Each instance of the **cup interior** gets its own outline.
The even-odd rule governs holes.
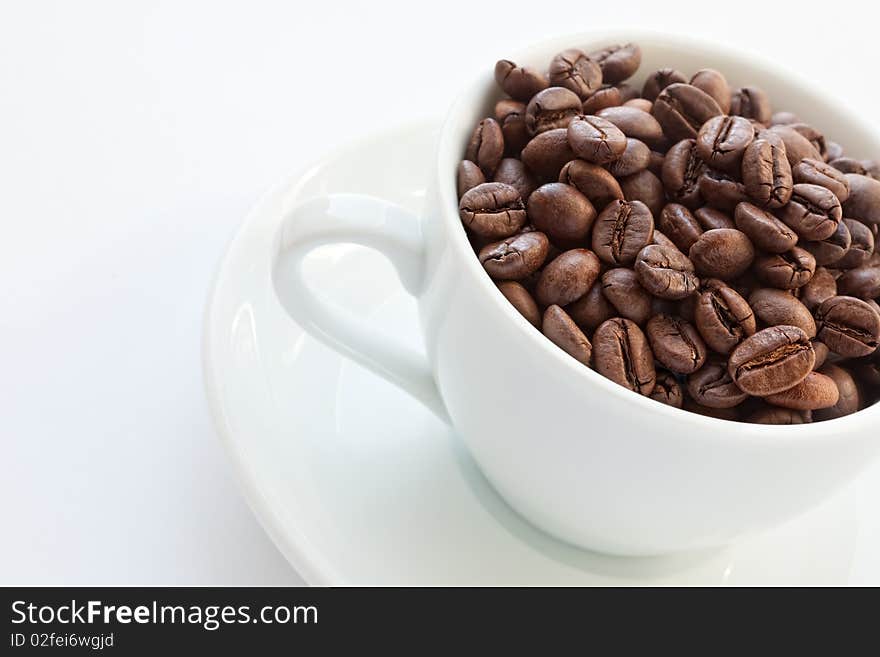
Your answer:
[[[552,39],[517,53],[499,53],[497,57],[545,70],[553,56],[566,48],[577,47],[587,52],[615,43],[637,42],[642,50],[642,63],[637,73],[627,82],[640,89],[647,75],[659,68],[672,67],[690,76],[701,68],[713,68],[722,72],[733,88],[752,84],[768,92],[774,109],[795,112],[803,121],[816,125],[829,139],[842,144],[847,155],[860,159],[880,159],[880,135],[878,129],[832,95],[813,87],[807,78],[786,68],[786,62],[771,62],[751,53],[738,51],[694,38],[640,30],[589,32]],[[487,61],[483,72],[466,88],[453,105],[446,119],[439,141],[436,181],[443,210],[440,214],[450,236],[451,246],[472,284],[483,287],[489,303],[499,304],[510,321],[517,323],[536,349],[544,349],[550,367],[562,367],[577,370],[578,374],[607,394],[626,395],[631,403],[648,412],[675,414],[678,420],[701,424],[703,429],[736,426],[741,440],[745,435],[776,440],[787,435],[798,440],[822,439],[828,435],[827,426],[833,423],[836,433],[867,426],[866,421],[880,419],[880,403],[845,417],[820,423],[792,426],[757,425],[711,418],[665,405],[621,387],[571,358],[537,331],[510,305],[485,272],[474,254],[458,215],[456,171],[473,128],[483,118],[493,115],[494,104],[503,96],[493,78],[494,61]]]

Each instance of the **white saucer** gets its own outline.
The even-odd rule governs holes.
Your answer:
[[[350,146],[269,192],[249,216],[222,263],[205,317],[204,362],[207,391],[218,429],[232,458],[252,508],[284,555],[309,583],[323,585],[395,585],[832,584],[880,584],[880,469],[874,468],[841,495],[786,526],[719,552],[654,559],[623,559],[585,552],[549,538],[516,515],[486,483],[455,436],[408,396],[306,336],[277,303],[270,280],[270,247],[283,210],[309,197],[331,191],[369,192],[418,210],[432,160],[436,123],[397,129]],[[360,247],[338,246],[316,251],[308,265],[311,281],[338,302],[372,318],[406,342],[420,348],[414,302],[403,293],[388,262]]]

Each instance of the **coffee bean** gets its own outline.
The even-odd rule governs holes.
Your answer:
[[[560,128],[540,133],[527,143],[522,152],[521,158],[526,167],[536,175],[540,180],[547,181],[557,180],[561,169],[568,162],[576,157],[569,145],[567,129]]]
[[[465,158],[477,164],[487,178],[491,178],[504,153],[504,140],[501,128],[497,121],[491,118],[486,118],[479,123],[473,132],[466,151]]]
[[[589,198],[593,205],[600,210],[604,208],[613,200],[624,200],[624,195],[618,182],[610,172],[598,165],[579,159],[575,159],[566,164],[560,172],[559,181],[572,186]]]
[[[803,242],[803,248],[813,254],[818,266],[831,265],[839,261],[846,255],[850,248],[852,243],[852,237],[845,219],[839,223],[834,234],[822,241],[808,242]]]
[[[825,363],[828,358],[830,351],[826,345],[820,341],[815,339],[811,341],[816,355],[813,370],[815,371],[819,371]]]
[[[808,140],[819,154],[822,162],[826,161],[827,149],[824,135],[812,126],[802,122],[789,123],[789,127],[799,133]]]
[[[540,268],[543,264],[547,256],[549,248],[549,240],[545,234],[537,231],[522,233],[487,245],[479,252],[479,260],[492,278],[503,280],[519,280],[525,278]]]
[[[534,191],[529,198],[527,209],[529,218],[537,229],[546,233],[550,239],[563,244],[582,240],[586,238],[596,218],[596,211],[587,197],[573,187],[559,182],[544,184]]]
[[[625,102],[623,105],[625,107],[630,107],[638,109],[645,112],[649,114],[652,113],[653,103],[643,98],[635,98]]]
[[[796,166],[804,159],[811,159],[818,160],[822,159],[818,151],[810,142],[810,141],[790,126],[786,125],[779,125],[769,128],[768,130],[759,132],[758,137],[761,138],[770,139],[772,134],[778,136],[784,144],[786,156],[792,168]]]
[[[540,327],[541,321],[541,315],[538,306],[526,288],[518,282],[512,281],[502,281],[497,284],[498,288],[515,309],[529,322],[536,327]]]
[[[779,218],[791,228],[802,238],[809,241],[818,241],[826,239],[834,234],[842,217],[842,211],[840,203],[836,196],[826,188],[811,184],[795,184],[793,188],[791,199],[788,204],[779,210]]]
[[[769,124],[772,116],[772,109],[769,99],[764,91],[756,87],[742,87],[733,92],[731,97],[730,114],[744,117],[748,119],[753,119],[759,123],[764,124]]]
[[[597,280],[586,294],[564,308],[577,325],[589,331],[593,331],[604,322],[616,315],[616,310],[606,299],[603,292],[603,285],[601,280]]]
[[[598,258],[590,251],[586,249],[572,249],[562,253],[546,265],[541,273],[535,289],[535,298],[541,306],[557,305],[564,306],[583,296],[596,281],[600,272],[600,264]]]
[[[501,60],[496,63],[494,74],[496,82],[506,94],[519,101],[528,102],[535,94],[549,86],[549,81],[544,75],[537,71],[528,67],[521,67],[508,60]]]
[[[669,203],[664,206],[659,216],[658,227],[683,253],[687,253],[691,247],[699,238],[704,231],[694,216],[685,206],[674,203]]]
[[[568,124],[567,134],[570,146],[573,152],[582,159],[599,164],[604,164],[617,159],[623,154],[626,148],[626,137],[615,125],[600,117],[579,115]]]
[[[845,358],[856,358],[869,355],[876,350],[880,344],[880,316],[863,300],[849,296],[835,296],[823,302],[816,311],[816,318],[818,330],[817,335],[832,351]]]
[[[679,71],[669,68],[661,68],[648,76],[642,88],[642,97],[647,100],[653,102],[662,91],[671,84],[678,83],[687,83],[688,81],[685,75]]]
[[[695,267],[698,274],[703,277],[716,278],[723,280],[731,280],[743,274],[751,265],[755,256],[754,248],[751,242],[742,231],[731,229],[717,229],[702,233],[698,239],[690,248],[688,254]]]
[[[793,290],[806,284],[814,274],[816,267],[816,260],[809,252],[799,247],[794,247],[790,250],[780,254],[762,254],[755,259],[754,266],[758,278],[767,285],[784,290]]]
[[[823,161],[808,158],[804,159],[792,169],[793,182],[819,185],[831,191],[842,204],[846,202],[850,192],[849,183],[846,176],[833,167]]]
[[[742,176],[746,193],[759,207],[774,208],[781,207],[790,201],[793,188],[793,179],[791,167],[787,157],[784,142],[776,135],[770,133],[752,141],[745,150],[742,161]]]
[[[554,129],[567,128],[572,119],[580,114],[581,108],[581,100],[574,92],[562,87],[549,87],[536,94],[527,104],[525,119],[526,127],[530,135],[534,135]]]
[[[868,263],[875,249],[875,239],[871,229],[861,222],[853,219],[844,219],[841,223],[845,224],[850,234],[851,240],[850,247],[844,255],[834,263],[835,268],[842,269],[848,269],[860,267]]]
[[[712,408],[699,404],[689,397],[686,397],[683,406],[684,410],[715,419],[730,421],[740,421],[740,411],[736,408],[730,408],[718,409]]]
[[[651,158],[651,152],[647,145],[636,139],[626,138],[626,147],[622,155],[617,159],[607,164],[608,171],[614,176],[619,178],[629,176],[644,170],[648,168]]]
[[[470,189],[485,182],[485,177],[479,167],[469,160],[462,160],[459,164],[457,172],[457,192],[459,199]]]
[[[599,89],[603,80],[601,67],[592,60],[581,49],[567,49],[558,54],[552,59],[549,69],[549,81],[552,85],[565,88],[575,93],[582,99],[586,99]]]
[[[651,318],[646,326],[645,331],[651,346],[652,351],[656,360],[673,372],[680,374],[690,374],[701,368],[706,361],[707,349],[705,344],[694,326],[679,317],[660,314]]]
[[[604,86],[599,89],[583,102],[582,109],[582,113],[586,115],[596,115],[602,110],[608,107],[614,107],[622,105],[623,101],[619,89],[612,86]]]
[[[726,173],[713,169],[705,169],[698,180],[699,193],[708,205],[725,211],[732,212],[738,203],[744,202],[749,200],[744,184]]]
[[[504,142],[504,154],[509,157],[519,157],[520,153],[530,138],[525,123],[526,104],[510,99],[502,99],[496,103],[494,112],[496,121],[501,125]]]
[[[603,295],[616,310],[618,315],[634,322],[639,325],[644,324],[652,314],[652,297],[641,285],[636,274],[633,270],[624,268],[616,268],[606,272],[602,275]]]
[[[734,215],[737,228],[747,235],[754,245],[758,248],[769,253],[783,253],[792,249],[798,241],[797,235],[787,226],[773,215],[750,203],[744,202],[736,206]]]
[[[645,204],[653,215],[660,213],[665,203],[665,195],[662,182],[648,170],[643,170],[639,172],[621,179],[620,183],[625,199],[632,202],[639,201]]]
[[[662,175],[663,166],[665,159],[665,155],[656,151],[651,151],[649,163],[647,169],[660,178]]]
[[[615,266],[632,264],[640,250],[651,243],[654,225],[653,218],[646,205],[638,201],[618,201],[611,202],[599,215],[592,236],[592,249],[602,261]]]
[[[511,158],[503,158],[496,169],[493,181],[507,184],[515,188],[524,202],[527,202],[531,194],[538,186],[538,182],[532,174],[519,159]]]
[[[748,416],[747,421],[756,424],[779,425],[796,425],[809,423],[809,421],[802,412],[796,410],[769,405],[766,405]]]
[[[665,135],[675,142],[685,139],[695,139],[703,124],[711,118],[723,114],[717,102],[709,95],[697,87],[683,83],[678,83],[667,86],[654,102],[653,114],[662,128]]]
[[[609,84],[617,84],[632,76],[640,66],[642,56],[640,47],[632,42],[624,45],[614,45],[589,53],[589,58],[601,67],[603,82]]]
[[[515,234],[526,223],[526,210],[517,190],[511,186],[501,183],[490,182],[481,184],[469,190],[462,196],[459,207],[459,213],[463,223],[476,234],[491,239],[501,239]]]
[[[767,396],[767,401],[775,405],[795,410],[813,410],[833,407],[839,399],[839,391],[833,379],[817,372],[810,372],[802,381],[793,387],[784,391]]]
[[[697,152],[695,139],[681,141],[670,148],[663,162],[661,175],[665,190],[672,200],[694,210],[702,204],[698,184],[700,177],[707,167]]]
[[[815,310],[822,302],[838,294],[837,286],[837,282],[833,274],[827,269],[823,267],[818,267],[811,279],[802,287],[798,290],[800,300],[807,309],[811,312]]]
[[[656,375],[655,387],[650,395],[650,398],[661,403],[677,408],[682,408],[684,400],[684,394],[681,386],[674,375],[670,372],[658,371]]]
[[[794,326],[802,330],[811,339],[816,336],[816,326],[813,316],[803,303],[791,294],[782,290],[771,288],[761,288],[752,292],[748,299],[749,305],[760,323],[765,326]]]
[[[880,386],[880,349],[872,355],[866,358],[856,361],[852,361],[854,370],[858,376],[866,385],[875,387]]]
[[[650,395],[654,388],[656,377],[653,356],[646,337],[639,327],[631,321],[623,318],[611,318],[596,329],[593,339],[593,355],[596,371],[612,381],[642,395]]]
[[[854,218],[870,224],[880,224],[880,181],[870,177],[856,174],[845,174],[850,187],[850,194],[844,206],[846,216]]]
[[[621,95],[621,103],[625,105],[629,101],[640,98],[640,92],[635,86],[630,84],[627,82],[623,82],[616,85]]]
[[[639,252],[635,266],[635,270],[642,287],[655,296],[663,299],[678,300],[685,298],[696,292],[699,287],[699,280],[694,272],[694,265],[678,248],[653,245],[648,245]]]
[[[543,315],[542,330],[545,336],[564,351],[583,364],[589,366],[592,358],[592,346],[589,340],[564,310],[557,305],[550,305]]]
[[[877,299],[880,295],[880,267],[874,267],[865,266],[848,270],[838,279],[837,284],[841,295],[846,295],[860,298],[864,300]]]
[[[839,157],[829,161],[830,165],[845,174],[853,174],[866,175],[867,173],[866,169],[861,161],[848,157]]]
[[[814,416],[817,421],[824,421],[846,416],[861,409],[861,395],[853,375],[846,369],[837,365],[829,363],[822,367],[819,372],[832,380],[836,385],[838,392],[838,401],[832,406],[817,410]]]
[[[658,245],[675,249],[678,249],[674,242],[667,237],[660,231],[655,229],[653,237],[652,244]]]
[[[691,397],[700,405],[711,408],[731,408],[737,406],[747,399],[748,395],[737,386],[731,377],[724,362],[712,360],[703,365],[700,369],[689,376],[687,382],[687,389]]]
[[[727,369],[731,378],[742,391],[755,396],[766,397],[791,388],[801,382],[812,370],[815,359],[815,353],[807,335],[799,328],[792,326],[774,326],[758,332],[746,339],[735,348],[729,358]]]
[[[725,228],[731,229],[736,228],[734,220],[726,213],[722,211],[708,206],[705,206],[694,211],[693,216],[698,222],[701,228],[705,231],[716,229]]]
[[[711,279],[704,283],[704,290],[700,295],[694,310],[694,321],[702,337],[711,349],[722,355],[729,354],[742,340],[756,333],[756,324],[754,314],[745,299],[737,292],[719,280]]]
[[[717,103],[723,114],[730,114],[731,98],[731,91],[726,79],[721,73],[716,70],[710,69],[700,69],[690,80],[691,85],[701,90],[713,98]]]
[[[711,167],[733,173],[739,174],[744,153],[755,137],[755,131],[753,126],[748,120],[741,117],[724,115],[719,115],[711,118],[704,123],[697,134],[697,151],[701,158]]]
[[[598,112],[598,116],[612,123],[627,137],[640,140],[650,147],[655,148],[662,144],[665,140],[661,126],[652,115],[639,109],[632,107],[621,106],[606,108]]]

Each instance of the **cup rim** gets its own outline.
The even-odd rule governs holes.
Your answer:
[[[825,421],[799,425],[767,425],[714,418],[664,404],[620,386],[572,358],[549,340],[511,305],[479,264],[459,218],[455,173],[466,144],[458,143],[451,135],[462,114],[471,111],[475,103],[486,103],[485,86],[494,83],[494,76],[488,65],[486,71],[474,78],[457,97],[447,113],[439,138],[435,171],[442,216],[448,230],[452,249],[464,262],[464,268],[502,313],[518,326],[528,340],[558,367],[564,368],[572,376],[632,404],[635,408],[690,424],[701,430],[700,438],[766,446],[794,440],[816,442],[840,439],[842,435],[856,435],[880,414],[880,402],[847,416]],[[786,79],[802,93],[818,104],[833,105],[837,120],[845,120],[859,133],[871,136],[871,141],[880,143],[879,131],[838,99],[820,95],[807,78],[755,53],[736,50],[732,47],[687,35],[640,29],[619,28],[611,30],[591,30],[545,39],[513,54],[511,61],[530,61],[541,55],[548,60],[557,52],[570,47],[600,47],[609,43],[637,42],[644,48],[656,43],[706,54],[713,58],[734,60],[744,68],[762,69],[769,75]]]

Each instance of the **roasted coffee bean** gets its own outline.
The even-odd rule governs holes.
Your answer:
[[[812,254],[799,247],[794,247],[790,250],[780,254],[761,254],[754,261],[755,272],[761,281],[772,287],[784,290],[792,290],[803,286],[810,280],[816,270],[816,261]]]
[[[648,320],[652,313],[652,297],[641,285],[636,274],[633,270],[624,268],[617,268],[607,271],[602,277],[603,293],[605,297],[621,317],[631,320],[637,324],[642,325]]]
[[[653,102],[662,91],[671,84],[678,83],[687,83],[688,80],[684,74],[674,69],[668,68],[661,68],[648,76],[642,88],[642,97],[647,100]]]
[[[459,164],[457,172],[457,192],[459,199],[469,190],[474,187],[485,182],[485,176],[477,165],[468,160],[462,160]]]
[[[555,56],[549,66],[549,83],[555,86],[563,87],[575,93],[582,99],[590,97],[601,85],[603,80],[602,71],[599,65],[588,57],[581,49],[566,49]]]
[[[796,166],[804,159],[811,159],[818,160],[822,159],[817,149],[812,145],[808,139],[790,126],[786,125],[780,125],[772,127],[765,131],[761,131],[758,135],[759,138],[770,138],[770,135],[775,135],[782,139],[785,147],[785,153],[792,168]]]
[[[836,269],[848,269],[860,267],[868,263],[875,249],[875,238],[871,230],[862,222],[852,219],[843,219],[842,224],[846,225],[851,237],[850,247],[844,255],[834,263]]]
[[[838,400],[833,406],[817,410],[814,414],[814,418],[819,422],[849,415],[861,409],[861,395],[857,384],[851,373],[845,368],[830,363],[817,370],[822,374],[831,379],[836,385],[838,392]]]
[[[544,313],[542,324],[542,331],[551,341],[576,360],[585,365],[590,366],[592,355],[592,346],[589,340],[564,310],[557,305],[550,305]]]
[[[600,272],[600,263],[595,254],[586,249],[573,249],[564,252],[545,266],[538,281],[535,291],[535,298],[541,306],[559,305],[564,306],[574,301],[584,295],[596,281]]]
[[[711,349],[722,355],[728,354],[742,341],[756,332],[756,322],[752,309],[743,297],[736,291],[719,280],[711,279],[704,283],[705,289],[700,295],[694,311],[694,320],[699,332]]]
[[[660,246],[651,244],[643,248],[638,254],[635,266],[635,270],[642,287],[655,296],[663,299],[678,300],[685,298],[696,292],[699,287],[699,280],[694,272],[694,265],[678,248]]]
[[[534,176],[519,159],[511,158],[503,158],[499,164],[495,172],[493,181],[507,184],[515,188],[524,202],[527,202],[532,192],[538,187],[538,183]]]
[[[586,294],[565,307],[566,311],[578,326],[589,331],[593,331],[604,322],[616,315],[616,310],[606,299],[603,292],[603,285],[601,280],[597,280]]]
[[[850,194],[844,206],[845,215],[870,224],[880,224],[880,181],[870,177],[856,174],[845,174],[850,187]]]
[[[744,152],[754,139],[755,131],[751,122],[744,118],[736,116],[720,115],[711,118],[705,122],[699,130],[696,140],[698,154],[710,167],[736,174],[740,172]]]
[[[829,190],[821,186],[810,184],[795,184],[793,188],[791,199],[787,205],[780,209],[778,214],[779,218],[791,228],[802,238],[809,241],[818,241],[826,239],[834,234],[842,217],[842,211],[840,203],[836,196]]]
[[[588,115],[595,115],[605,108],[620,106],[623,102],[619,89],[613,86],[604,86],[599,89],[583,102],[582,109],[583,114]]]
[[[621,318],[613,318],[603,323],[595,332],[593,340],[594,344],[593,355],[597,372],[616,383],[642,395],[650,395],[654,388],[656,376],[653,358],[648,342],[640,328],[631,321]]]
[[[569,123],[567,131],[569,143],[573,152],[582,159],[599,164],[604,164],[618,159],[625,152],[627,140],[623,133],[615,125],[600,117],[579,115]]]
[[[685,206],[674,203],[666,204],[659,215],[658,227],[685,255],[697,240],[704,231],[694,216]]]
[[[810,125],[802,122],[789,123],[789,127],[804,136],[813,146],[819,154],[822,161],[826,161],[827,149],[825,139],[823,134]]]
[[[660,314],[651,318],[646,326],[645,331],[651,346],[652,351],[656,360],[673,372],[680,374],[690,374],[701,368],[705,362],[708,352],[705,344],[694,326],[681,318],[670,315]]]
[[[839,261],[846,255],[850,248],[852,243],[852,237],[845,219],[839,223],[834,234],[822,241],[811,242],[807,241],[802,243],[803,248],[810,252],[814,257],[818,266],[831,265]]]
[[[761,288],[752,292],[748,299],[748,303],[761,325],[766,326],[794,326],[802,330],[811,339],[816,336],[816,326],[813,316],[803,303],[790,293],[779,289],[771,288]]]
[[[649,114],[652,113],[653,103],[643,98],[635,98],[625,102],[623,105],[625,107],[632,107],[640,110],[645,112]]]
[[[506,94],[519,101],[528,102],[535,94],[549,86],[549,81],[544,75],[537,71],[528,67],[521,67],[508,60],[501,60],[496,63],[494,74],[496,82]]]
[[[661,175],[664,187],[671,200],[684,205],[692,210],[698,208],[702,203],[698,185],[700,177],[707,167],[697,152],[695,139],[681,141],[670,148],[663,162]]]
[[[676,408],[682,408],[684,400],[684,394],[681,386],[673,373],[662,371],[658,371],[656,375],[655,387],[650,395],[651,399]]]
[[[662,127],[664,134],[673,141],[679,141],[683,139],[695,139],[703,124],[711,118],[723,114],[717,102],[709,95],[697,87],[683,83],[676,83],[668,86],[660,93],[654,103],[653,113],[658,122]]]
[[[631,265],[640,251],[652,241],[654,225],[652,214],[645,205],[638,201],[631,202],[618,200],[611,203],[599,214],[592,235],[592,249],[603,262],[614,266]]]
[[[700,405],[711,408],[732,408],[739,405],[748,398],[748,394],[741,390],[733,380],[727,370],[726,363],[716,360],[712,360],[703,365],[700,369],[689,376],[687,382],[687,390],[691,397]]]
[[[773,215],[750,203],[745,202],[737,205],[734,214],[736,226],[739,230],[746,234],[757,248],[772,254],[777,253],[784,253],[792,249],[798,241],[797,235],[785,224]]]
[[[540,180],[547,181],[557,180],[563,166],[576,157],[569,144],[567,129],[560,128],[541,133],[530,140],[523,149],[521,158],[526,167],[536,175]]]
[[[489,239],[501,239],[515,234],[526,223],[526,210],[517,190],[511,186],[503,183],[490,182],[481,184],[469,190],[462,196],[459,207],[459,213],[463,223],[476,234]]]
[[[491,118],[486,118],[479,123],[473,132],[466,151],[465,158],[477,164],[487,178],[491,178],[504,153],[504,140],[501,128],[497,121]]]
[[[596,217],[596,210],[586,196],[573,187],[559,182],[544,184],[532,193],[527,204],[528,217],[537,229],[546,233],[552,241],[564,244],[584,240],[588,235]]]
[[[823,161],[807,158],[804,159],[792,169],[792,176],[795,183],[802,183],[819,185],[831,191],[842,204],[846,202],[850,192],[849,183],[845,175]]]
[[[765,397],[787,390],[801,382],[812,370],[816,358],[809,337],[799,328],[792,326],[773,326],[758,332],[746,339],[735,348],[731,354],[727,366],[730,377],[740,389],[751,395]]]
[[[616,85],[621,95],[621,103],[625,104],[630,101],[635,99],[640,98],[640,92],[635,86],[630,84],[627,82],[623,82]]]
[[[869,355],[880,347],[880,317],[872,307],[862,300],[851,296],[835,296],[823,302],[816,311],[816,317],[819,339],[827,345],[831,351],[845,358],[856,358]]]
[[[706,169],[701,175],[698,181],[699,193],[708,205],[725,211],[732,212],[738,203],[744,202],[749,200],[744,184],[724,172],[713,169]]]
[[[880,267],[874,267],[865,266],[848,270],[838,279],[837,284],[841,295],[846,295],[860,298],[864,300],[876,299],[880,296]]]
[[[679,249],[678,248],[675,243],[671,240],[664,234],[660,231],[655,229],[653,237],[652,244],[658,245],[675,249]]]
[[[479,253],[479,260],[492,278],[500,280],[519,280],[525,278],[540,268],[543,264],[547,256],[549,248],[549,240],[545,234],[537,231],[531,231],[513,236],[501,241],[486,245]]]
[[[652,115],[639,109],[632,107],[621,106],[619,107],[609,107],[598,112],[598,116],[612,123],[620,129],[626,137],[637,139],[645,143],[650,147],[655,148],[662,144],[665,140],[661,126]]]
[[[796,425],[809,423],[808,419],[801,411],[769,405],[766,405],[749,415],[746,421],[757,424],[778,425]]]
[[[827,269],[823,267],[818,267],[811,279],[802,287],[798,290],[800,300],[807,309],[811,312],[815,310],[822,302],[838,294],[837,287],[837,282],[833,274]]]
[[[498,288],[515,309],[530,323],[539,329],[541,322],[541,315],[538,306],[526,288],[520,283],[513,281],[505,281],[497,283]]]
[[[772,116],[772,109],[769,99],[764,91],[756,87],[744,87],[738,89],[732,93],[731,99],[730,110],[731,114],[744,117],[748,119],[753,119],[759,123],[767,125],[770,121]]]
[[[817,372],[810,372],[802,381],[793,387],[781,392],[766,396],[767,401],[778,406],[795,410],[812,410],[828,408],[834,406],[839,398],[839,391],[833,379]]]
[[[698,222],[701,228],[705,231],[716,229],[725,228],[731,229],[736,228],[734,220],[726,213],[720,210],[707,206],[694,210],[693,215]]]
[[[790,200],[793,188],[793,179],[791,167],[786,154],[784,142],[776,135],[770,133],[752,141],[745,150],[742,161],[742,177],[747,195],[760,207],[773,208],[783,207]]]
[[[755,256],[755,251],[751,242],[743,232],[733,229],[717,229],[702,233],[698,239],[690,248],[688,254],[695,267],[698,274],[703,277],[731,280],[741,275],[751,266]]]
[[[651,151],[650,158],[648,166],[648,170],[655,174],[656,176],[661,177],[662,175],[663,165],[665,161],[665,155],[656,151]]]
[[[690,84],[706,93],[714,99],[723,113],[730,114],[731,98],[731,90],[725,77],[719,71],[712,69],[701,69],[690,79]]]
[[[853,158],[843,156],[829,161],[829,164],[833,167],[845,174],[853,174],[866,175],[867,172],[862,162]]]
[[[649,168],[651,157],[651,152],[647,145],[636,139],[626,138],[626,147],[622,155],[617,159],[607,164],[608,171],[614,176],[619,178],[629,176]]]
[[[526,107],[525,103],[509,99],[502,99],[495,105],[495,119],[500,124],[504,140],[504,154],[509,157],[519,157],[520,153],[530,138],[525,125],[525,115]]]
[[[620,183],[625,199],[632,202],[640,201],[648,207],[652,215],[660,214],[665,202],[665,195],[662,182],[654,174],[647,170],[643,170],[639,172],[621,179]]]
[[[589,198],[595,207],[601,210],[614,200],[624,200],[624,195],[617,180],[609,171],[598,165],[579,159],[575,159],[565,165],[560,172],[559,181],[572,186]]]
[[[712,408],[699,404],[689,397],[686,397],[684,402],[683,409],[690,412],[715,419],[730,421],[737,421],[741,420],[739,408]]]
[[[825,363],[828,358],[830,351],[826,345],[820,341],[814,339],[812,342],[815,354],[816,354],[814,366],[814,371],[819,371]]]
[[[534,135],[554,129],[567,128],[572,119],[581,113],[581,100],[574,92],[562,87],[549,87],[536,94],[527,104],[525,119],[526,127],[530,135]]]
[[[640,47],[632,42],[624,45],[614,45],[589,53],[589,58],[600,66],[604,84],[617,84],[630,77],[634,74],[640,65],[642,56]]]
[[[800,123],[799,117],[791,112],[785,111],[782,111],[776,112],[771,116],[770,126],[779,125],[788,125]]]

